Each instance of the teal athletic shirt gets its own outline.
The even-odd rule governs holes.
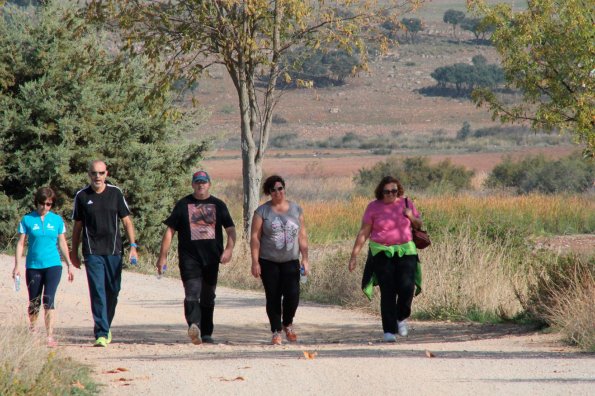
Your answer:
[[[33,211],[23,217],[19,225],[19,234],[26,234],[28,238],[28,249],[26,257],[26,268],[37,269],[42,269],[62,265],[58,248],[58,236],[65,233],[65,227],[63,219],[58,215],[52,212],[47,213],[43,221],[37,211]]]

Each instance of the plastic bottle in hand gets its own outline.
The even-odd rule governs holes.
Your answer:
[[[137,265],[138,261],[138,260],[136,256],[132,256],[130,259],[130,263],[133,265]]]
[[[302,265],[300,268],[300,283],[303,284],[307,283],[307,275],[305,273],[305,269]]]
[[[167,269],[167,265],[165,265],[167,264],[163,265],[162,269],[162,273],[160,275],[158,272],[157,277],[159,279],[161,279],[163,274]]]
[[[20,275],[16,275],[14,279],[14,287],[16,292],[19,292],[20,288]]]

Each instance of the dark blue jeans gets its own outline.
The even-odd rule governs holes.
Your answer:
[[[94,332],[95,338],[102,337],[107,337],[115,312],[119,292],[121,287],[122,259],[121,255],[88,255],[84,257],[90,295],[91,308],[94,321]]]

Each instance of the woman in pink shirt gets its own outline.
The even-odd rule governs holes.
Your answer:
[[[361,228],[356,238],[349,263],[349,270],[353,271],[356,266],[356,258],[368,238],[370,239],[368,257],[366,265],[374,274],[380,287],[381,299],[381,312],[384,335],[384,342],[396,342],[395,333],[405,337],[408,332],[406,320],[410,315],[415,288],[415,278],[418,260],[417,250],[413,242],[411,227],[422,228],[422,222],[419,214],[411,200],[403,196],[404,190],[400,182],[392,176],[385,176],[376,187],[375,192],[376,200],[369,203],[363,216]]]

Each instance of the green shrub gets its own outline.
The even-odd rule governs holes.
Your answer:
[[[435,165],[431,165],[428,158],[424,157],[411,157],[403,159],[393,157],[376,164],[370,168],[361,168],[358,173],[354,178],[354,184],[358,186],[362,191],[372,191],[383,176],[390,175],[396,177],[403,185],[407,189],[411,189],[421,191],[429,191],[452,192],[470,188],[472,178],[475,171],[467,170],[461,166],[454,165],[447,159]]]
[[[577,155],[573,155],[557,160],[548,160],[542,155],[526,157],[519,161],[515,161],[510,157],[506,157],[503,162],[495,167],[486,180],[485,185],[491,188],[506,187],[515,189],[520,195],[532,192],[540,192],[546,194],[584,192],[591,188],[595,174],[595,170],[592,160],[581,158]]]
[[[4,17],[0,18],[0,144],[0,199],[3,203],[0,210],[0,246],[5,246],[16,234],[15,208],[20,216],[29,211],[34,191],[41,186],[50,186],[56,191],[59,205],[58,212],[65,218],[70,217],[72,196],[87,183],[88,161],[102,158],[108,165],[110,180],[123,189],[133,215],[139,241],[146,247],[158,247],[163,227],[161,223],[183,191],[187,191],[190,168],[196,166],[206,148],[206,144],[176,143],[177,137],[195,127],[196,118],[191,114],[182,114],[174,107],[170,92],[156,92],[150,80],[146,59],[119,56],[108,47],[111,43],[105,32],[85,22],[71,6],[51,3],[33,10],[4,6],[2,10]],[[4,226],[7,221],[14,222],[12,227]]]
[[[270,147],[282,148],[290,147],[294,148],[299,141],[297,133],[293,132],[289,132],[291,133],[286,133],[270,137],[269,142]]]

